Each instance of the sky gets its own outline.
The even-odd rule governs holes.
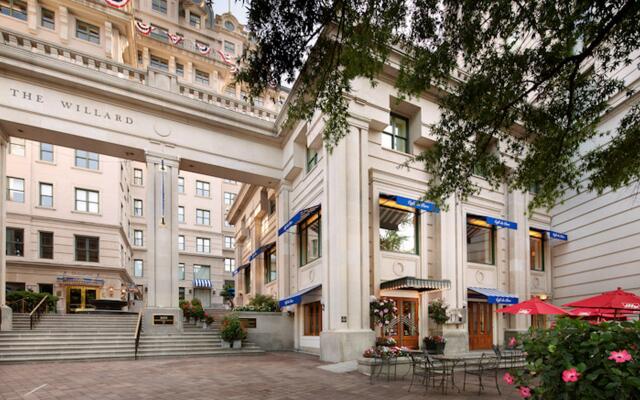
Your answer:
[[[230,10],[232,14],[236,17],[241,24],[246,25],[247,21],[246,3],[245,5],[242,0],[213,0],[213,7],[215,14],[222,14],[227,12]]]

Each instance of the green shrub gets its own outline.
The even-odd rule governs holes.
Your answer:
[[[593,324],[579,319],[559,318],[552,329],[532,329],[521,338],[526,356],[526,366],[507,374],[502,378],[508,383],[513,382],[523,398],[536,399],[640,399],[640,350],[640,321],[630,322],[608,322]]]
[[[180,310],[181,308],[183,312],[183,317],[190,319],[192,316],[192,310],[191,303],[187,300],[181,300],[179,303]]]
[[[19,301],[24,298],[25,302],[25,311],[29,312],[35,308],[45,296],[49,299],[45,303],[47,303],[47,312],[56,312],[56,304],[58,300],[58,297],[50,294],[44,293],[39,293],[27,291],[12,291],[7,293],[6,301],[11,303]],[[13,311],[16,312],[21,311],[19,303],[12,306]]]
[[[233,311],[242,311],[265,312],[276,312],[280,311],[279,304],[273,297],[265,295],[260,294],[256,294],[254,298],[252,298],[247,306],[243,306],[235,307]]]
[[[428,313],[430,318],[439,325],[442,325],[447,322],[449,318],[447,314],[448,305],[444,304],[441,300],[435,300],[429,304],[428,309]]]
[[[229,314],[224,317],[222,324],[221,338],[228,342],[232,342],[236,340],[243,340],[246,336],[246,332],[242,328],[240,320],[238,316],[234,314]]]

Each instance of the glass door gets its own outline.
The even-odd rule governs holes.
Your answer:
[[[394,338],[398,344],[398,346],[403,346],[411,349],[415,349],[419,348],[419,334],[418,299],[406,298],[393,298],[398,309],[397,317],[392,321],[387,331],[387,335]]]
[[[82,302],[82,288],[71,287],[67,289],[67,312],[70,313],[75,312],[75,310],[83,307]]]

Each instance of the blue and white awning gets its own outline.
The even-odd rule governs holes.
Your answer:
[[[250,262],[254,260],[255,258],[268,249],[269,249],[274,246],[275,246],[275,242],[271,242],[271,243],[258,247],[249,257],[249,260]]]
[[[384,197],[394,200],[399,205],[408,207],[429,212],[433,212],[437,213],[439,210],[434,203],[418,200],[416,200],[400,196],[394,195],[388,195]]]
[[[288,222],[278,229],[278,236],[280,236],[286,232],[292,227],[316,212],[321,209],[321,205],[317,205],[315,206],[298,211]]]
[[[554,239],[558,240],[567,241],[568,239],[568,235],[564,233],[561,233],[553,231],[548,230],[547,232],[548,232],[550,239]]]
[[[212,288],[212,285],[211,280],[207,279],[194,279],[193,282],[193,287],[196,288]]]
[[[250,267],[251,264],[249,263],[245,263],[247,264],[244,264],[235,269],[232,273],[232,276],[236,276],[239,272],[249,267]]]
[[[501,228],[505,228],[515,230],[517,230],[518,224],[515,222],[496,218],[492,217],[485,217],[487,224],[495,226]]]
[[[491,288],[469,287],[469,290],[478,294],[486,298],[489,304],[517,304],[519,299],[516,295],[506,293],[497,289]]]
[[[301,303],[303,296],[308,293],[320,287],[322,284],[317,284],[301,290],[288,297],[279,300],[279,305],[281,308],[287,306]]]

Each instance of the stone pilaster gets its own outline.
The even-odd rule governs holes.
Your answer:
[[[27,19],[28,29],[30,33],[36,33],[38,24],[38,0],[27,0]]]
[[[292,294],[290,291],[290,280],[291,257],[294,252],[293,246],[295,242],[295,230],[291,229],[276,238],[277,259],[277,276],[278,294],[279,298],[283,298]],[[276,203],[276,224],[278,228],[284,225],[291,217],[289,199],[291,187],[287,184],[283,184],[278,188]]]
[[[69,20],[68,9],[64,6],[60,6],[58,10],[58,18],[59,28],[58,30],[60,39],[63,44],[68,43],[69,37]]]
[[[113,59],[113,32],[114,34],[112,23],[109,21],[105,21],[104,26],[104,44],[105,56],[109,59]]]
[[[0,132],[0,233],[0,262],[0,311],[1,315],[0,322],[0,331],[8,331],[12,329],[12,313],[10,308],[6,304],[6,295],[5,291],[6,283],[6,242],[5,238],[6,232],[6,192],[7,194],[6,162],[9,138],[1,129]]]
[[[509,290],[518,296],[520,301],[529,299],[529,269],[528,254],[529,242],[527,213],[524,193],[517,191],[507,193],[508,199],[509,220],[516,222],[518,225],[518,230],[509,230],[509,269],[510,285]],[[529,325],[530,316],[518,315],[515,318],[515,329],[522,330],[526,330]]]

